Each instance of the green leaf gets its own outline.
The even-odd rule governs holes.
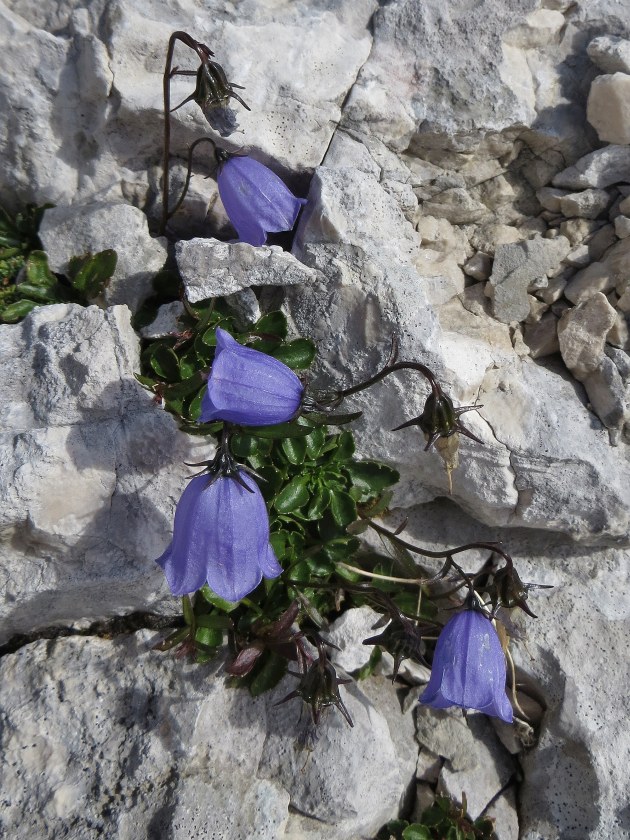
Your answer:
[[[240,602],[230,602],[221,598],[212,591],[206,583],[201,590],[199,590],[203,598],[209,603],[225,613],[230,613],[238,607]]]
[[[345,469],[349,476],[353,484],[357,486],[362,491],[365,496],[376,495],[386,488],[396,483],[399,479],[399,473],[394,469],[386,465],[375,461],[367,460],[365,461],[356,461],[345,465]]]
[[[288,663],[287,660],[269,651],[263,658],[262,664],[251,682],[249,686],[250,693],[255,697],[275,687],[280,681],[286,672]]]
[[[312,363],[317,353],[316,347],[311,340],[300,338],[282,345],[273,351],[271,355],[275,358],[294,370],[302,370],[308,368]]]
[[[295,465],[299,465],[304,462],[306,455],[307,447],[306,438],[289,438],[282,440],[281,447],[289,462]]]
[[[71,260],[69,268],[71,285],[88,299],[94,298],[101,294],[106,284],[115,272],[118,257],[116,251],[112,249],[108,249],[93,255],[88,255],[83,258],[78,258],[76,262]]]
[[[331,493],[330,506],[330,510],[336,523],[341,527],[345,527],[357,519],[357,513],[356,504],[349,494],[336,490]]]
[[[25,263],[25,273],[29,284],[45,288],[54,288],[57,284],[57,279],[48,266],[48,259],[45,252],[36,250],[31,252]]]
[[[290,513],[296,511],[308,502],[309,498],[309,493],[307,487],[309,481],[308,476],[298,475],[289,482],[279,493],[276,497],[274,504],[275,509],[280,513]]]
[[[220,647],[223,643],[223,631],[220,629],[216,629],[204,627],[198,627],[198,628],[195,634],[195,641],[207,647]]]
[[[279,311],[275,311],[263,315],[252,327],[251,332],[257,334],[275,336],[282,340],[286,338],[288,329],[285,315]]]
[[[180,378],[178,357],[172,349],[162,344],[157,344],[150,347],[150,365],[157,374],[168,382],[177,382]]]
[[[312,520],[316,520],[321,518],[326,510],[329,506],[331,501],[331,492],[326,488],[320,488],[314,495],[310,504],[306,512],[307,519]]]
[[[10,304],[0,311],[0,316],[3,322],[8,323],[15,323],[25,316],[36,307],[41,305],[40,303],[30,300],[21,300]]]
[[[403,840],[432,840],[432,835],[429,829],[425,826],[418,824],[412,824],[403,830],[402,835]]]
[[[355,449],[354,439],[352,433],[348,431],[343,431],[338,436],[336,449],[331,452],[330,460],[336,462],[347,461],[353,456]]]
[[[307,415],[306,415],[311,422],[323,425],[341,425],[349,423],[361,417],[362,412],[331,414],[323,412],[309,411]]]
[[[231,619],[226,615],[222,613],[214,612],[196,616],[196,623],[198,627],[216,630],[222,630],[229,629],[232,625]]]
[[[309,458],[313,460],[317,459],[321,453],[322,449],[326,443],[326,432],[321,428],[314,428],[311,432],[305,439],[307,453]]]
[[[187,596],[182,596],[182,602],[183,614],[186,624],[190,626],[194,623],[195,617],[193,607],[190,598]]]
[[[371,653],[368,662],[357,671],[357,680],[362,680],[367,678],[373,674],[375,669],[382,658],[382,649],[376,644]]]
[[[63,302],[63,298],[55,288],[35,285],[28,283],[21,283],[16,286],[16,291],[21,297],[43,303],[56,303]]]
[[[180,382],[170,385],[164,388],[164,395],[166,399],[179,399],[197,392],[205,384],[205,380],[200,371]],[[171,354],[177,358],[175,352],[170,349],[168,365],[172,363],[172,359]]]
[[[251,427],[247,428],[248,433],[257,437],[277,439],[301,437],[305,437],[311,433],[311,428],[307,426],[299,424],[295,421],[267,426]]]

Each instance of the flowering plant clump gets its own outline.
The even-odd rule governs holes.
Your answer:
[[[319,724],[332,707],[353,725],[341,691],[350,678],[336,671],[326,637],[329,619],[347,605],[369,605],[381,614],[365,644],[375,648],[357,678],[371,674],[384,650],[394,656],[394,679],[405,659],[432,666],[431,675],[420,701],[436,708],[475,709],[508,722],[524,714],[517,701],[513,666],[508,686],[506,656],[510,662],[507,610],[519,608],[535,618],[526,601],[533,584],[523,584],[508,553],[497,543],[475,542],[442,551],[427,550],[401,537],[405,523],[391,529],[383,525],[398,475],[392,467],[373,460],[356,460],[353,434],[342,427],[359,417],[359,412],[335,413],[343,403],[391,375],[420,375],[429,387],[422,413],[391,430],[424,438],[425,450],[436,447],[452,484],[461,436],[483,443],[460,419],[480,406],[456,406],[431,369],[416,360],[399,360],[395,341],[388,362],[364,382],[315,390],[310,385],[307,373],[317,351],[307,338],[288,339],[287,321],[281,312],[267,312],[255,322],[239,326],[227,301],[219,299],[187,304],[182,332],[144,345],[140,381],[178,419],[184,432],[206,436],[215,450],[186,487],[176,509],[172,543],[158,560],[172,592],[182,596],[183,620],[157,647],[163,651],[175,647],[203,663],[228,647],[227,673],[247,685],[254,696],[271,689],[288,673],[298,681],[282,702],[298,698],[308,707],[313,724]],[[169,209],[170,78],[175,74],[196,75],[196,90],[187,98],[205,109],[224,109],[232,99],[249,109],[207,47],[179,31],[171,37],[164,78],[165,142],[162,232],[182,202],[191,179],[193,151],[200,142],[211,142],[216,153],[218,190],[227,213],[242,242],[262,246],[270,233],[292,230],[305,200],[294,196],[276,174],[250,156],[227,151],[209,137],[198,138],[189,149],[187,179],[175,208]],[[444,798],[426,818],[443,836],[490,837],[491,820],[469,821],[465,800],[460,808]],[[152,306],[181,297],[179,279],[167,273],[158,278]],[[197,71],[171,70],[175,41],[192,48],[201,63]],[[477,570],[468,571],[454,558],[472,550],[489,555]],[[368,549],[358,537],[369,528],[381,537],[383,549]],[[390,833],[408,839],[427,827],[398,823]],[[502,628],[503,645],[495,628]]]

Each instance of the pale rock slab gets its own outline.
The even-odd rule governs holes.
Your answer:
[[[511,778],[515,768],[512,758],[501,744],[488,720],[482,714],[470,713],[465,720],[460,709],[436,710],[420,704],[416,714],[416,738],[423,749],[446,760],[440,771],[438,779],[438,791],[460,801],[462,791],[466,791],[469,815],[475,819]]]
[[[601,359],[597,368],[585,376],[582,380],[593,409],[606,427],[612,429],[621,428],[629,415],[629,405],[630,395],[625,387],[621,376],[615,364],[606,354]]]
[[[598,368],[604,355],[604,348],[607,335],[615,322],[616,312],[601,292],[597,292],[584,302],[565,312],[558,325],[558,336],[561,354],[566,365],[577,379],[582,380]]]
[[[571,303],[576,304],[584,302],[598,292],[606,294],[615,287],[615,279],[607,265],[602,262],[593,262],[585,268],[579,271],[569,280],[564,289],[564,295]]]
[[[153,339],[165,337],[169,335],[181,332],[182,328],[181,318],[185,315],[185,309],[182,301],[172,301],[172,302],[161,305],[153,321],[146,326],[141,328],[139,332],[140,336],[145,339]]]
[[[177,263],[185,286],[187,298],[192,304],[208,298],[234,294],[251,286],[272,285],[288,286],[312,281],[316,273],[298,261],[295,257],[278,246],[267,246],[255,247],[246,243],[226,243],[213,239],[196,238],[178,242],[176,246]]]
[[[332,836],[341,840],[353,840],[358,836],[373,836],[383,824],[396,815],[404,800],[412,774],[408,751],[401,753],[402,745],[392,737],[386,717],[374,706],[356,683],[340,687],[342,699],[353,719],[354,727],[350,727],[336,710],[329,708],[323,726],[315,733],[304,709],[296,701],[278,706],[272,705],[295,688],[296,679],[287,677],[269,697],[266,722],[266,738],[257,775],[277,783],[289,792],[291,808],[283,840],[327,840]],[[313,751],[306,751],[297,738],[312,734]]]
[[[48,255],[50,268],[55,272],[66,273],[70,258],[114,248],[118,256],[117,266],[113,276],[103,293],[103,300],[106,305],[126,304],[132,312],[136,311],[152,292],[152,281],[154,274],[162,268],[166,259],[166,241],[163,237],[153,238],[149,235],[147,219],[142,211],[128,204],[119,203],[96,202],[83,205],[59,206],[46,210],[40,227],[39,234],[44,249]]]
[[[231,147],[255,147],[264,160],[276,160],[282,173],[311,171],[321,161],[340,118],[342,103],[370,51],[372,40],[368,25],[377,4],[371,0],[361,0],[344,9],[331,2],[316,8],[271,0],[232,7],[219,0],[210,4],[201,15],[196,3],[185,0],[177,9],[149,0],[146,8],[128,0],[75,9],[71,3],[49,13],[17,0],[10,11],[1,7],[0,42],[4,58],[0,84],[9,117],[0,130],[0,141],[5,152],[0,173],[0,189],[11,201],[65,204],[95,199],[131,200],[139,206],[152,205],[159,192],[159,158],[163,132],[162,77],[170,33],[185,27],[195,38],[212,46],[229,79],[247,86],[243,96],[252,113],[235,103],[229,112],[205,114],[192,102],[173,114],[172,150],[175,157],[185,158],[191,141],[208,132],[209,122],[229,133]],[[175,77],[172,90],[173,105],[184,99],[194,88],[190,78]],[[181,44],[176,47],[175,62],[183,69],[196,69],[195,56]],[[25,54],[29,56],[30,84],[22,84]]]
[[[141,610],[178,610],[154,561],[170,542],[174,509],[190,471],[183,461],[200,461],[202,446],[177,430],[174,419],[160,408],[133,378],[140,369],[138,339],[131,327],[127,307],[100,308],[61,304],[35,309],[20,325],[0,327],[1,360],[0,373],[5,399],[1,406],[2,432],[0,443],[3,549],[0,569],[4,595],[0,607],[0,640],[53,624],[96,619]]]
[[[601,141],[617,144],[630,144],[630,74],[617,72],[611,75],[601,75],[592,81],[587,104],[587,118],[589,122],[596,130]]]
[[[570,193],[563,196],[559,199],[560,207],[562,214],[567,217],[580,217],[590,219],[594,219],[604,212],[610,202],[610,196],[608,192],[604,190],[599,190],[590,189],[575,193]]]
[[[541,8],[529,13],[523,22],[517,25],[509,31],[505,38],[505,43],[527,50],[547,46],[555,40],[559,40],[558,36],[565,23],[565,18],[560,11],[547,8]]]
[[[603,189],[619,182],[623,183],[630,181],[630,145],[617,145],[606,146],[582,157],[573,165],[563,170],[554,177],[552,182],[555,187],[577,190],[589,188],[598,189]]]
[[[630,236],[630,218],[627,216],[620,215],[615,218],[614,223],[615,233],[618,238],[622,239]]]
[[[601,35],[590,42],[587,48],[588,57],[606,74],[622,73],[630,73],[630,40],[612,35]]]
[[[539,236],[513,245],[502,245],[497,248],[488,287],[493,303],[493,312],[496,318],[504,323],[525,320],[529,313],[530,307],[527,290],[537,279],[558,267],[570,250],[570,243],[564,236],[558,236],[552,239],[546,239]]]

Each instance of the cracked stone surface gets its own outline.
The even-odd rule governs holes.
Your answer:
[[[298,703],[273,705],[292,690],[295,681],[289,676],[273,692],[254,700],[248,692],[228,687],[214,665],[200,667],[150,649],[156,634],[144,632],[114,639],[74,638],[36,642],[2,659],[0,686],[3,809],[0,818],[2,833],[17,840],[57,838],[62,832],[86,840],[107,834],[129,840],[142,836],[224,838],[297,838],[349,840],[374,834],[396,811],[415,768],[412,730],[406,743],[397,746],[384,715],[377,709],[383,698],[374,703],[354,684],[341,691],[355,723],[352,730],[339,715],[331,715],[309,752],[299,746],[311,724]]]
[[[463,786],[476,812],[507,784],[494,804],[500,840],[629,840],[626,670],[630,495],[627,329],[630,310],[629,145],[601,143],[585,112],[610,74],[629,73],[630,6],[613,0],[505,0],[414,0],[296,3],[286,0],[183,0],[179,4],[98,0],[87,5],[8,0],[0,4],[0,90],[5,118],[0,129],[0,201],[51,201],[79,221],[86,205],[121,206],[148,241],[142,210],[153,226],[160,212],[161,84],[167,36],[181,27],[207,43],[251,107],[220,114],[188,104],[173,114],[172,202],[184,179],[187,148],[209,130],[230,148],[251,148],[301,196],[311,195],[289,255],[260,249],[222,275],[238,290],[230,303],[243,318],[265,307],[248,286],[285,283],[287,263],[305,281],[286,290],[286,307],[298,331],[318,342],[318,385],[349,384],[372,375],[388,357],[393,334],[402,358],[419,359],[432,367],[457,404],[484,405],[463,419],[484,445],[461,439],[451,502],[442,461],[416,429],[388,430],[421,413],[428,389],[411,374],[389,378],[351,403],[365,412],[357,427],[360,454],[389,461],[402,471],[393,521],[409,517],[408,534],[431,549],[478,539],[503,539],[524,579],[556,587],[530,595],[538,620],[517,619],[513,642],[522,707],[542,722],[539,742],[516,759],[529,728],[492,730],[486,721],[428,715],[417,770],[422,792],[415,809],[438,788],[459,796]],[[31,644],[1,661],[3,791],[11,796],[0,817],[2,831],[12,837],[98,836],[115,824],[118,837],[252,836],[320,840],[371,836],[413,791],[413,713],[399,714],[381,681],[344,693],[357,726],[327,729],[312,755],[295,748],[300,706],[271,707],[294,686],[289,681],[269,698],[255,701],[179,661],[147,651],[148,635],[113,640],[77,638]],[[64,305],[39,309],[19,326],[0,328],[2,534],[0,640],[53,623],[66,625],[136,610],[177,608],[153,562],[170,538],[173,510],[189,471],[181,463],[204,458],[133,379],[139,351],[125,306],[101,310]],[[194,161],[191,192],[167,231],[172,237],[204,237],[210,260],[191,269],[188,294],[207,294],[209,274],[226,268],[219,258],[243,248],[215,240],[233,237],[215,187],[213,153],[203,145]],[[558,355],[556,322],[571,323],[594,297],[612,328],[595,336],[597,362],[579,383]],[[527,255],[515,312],[501,319],[489,296],[507,248]],[[160,246],[150,239],[147,252],[121,242],[121,288],[129,293],[135,272],[152,273]],[[596,121],[607,137],[626,141],[626,114],[600,98]],[[533,250],[540,242],[564,255],[534,270]],[[173,103],[189,95],[191,79],[174,79]],[[349,641],[340,657],[363,664],[365,653]],[[402,669],[409,683],[423,683],[423,669]],[[175,63],[195,65],[180,44]],[[154,329],[169,330],[175,306]],[[516,785],[512,771],[518,760],[524,775]],[[546,327],[528,348],[533,326]],[[133,296],[108,300],[135,306]]]
[[[132,375],[140,369],[138,340],[130,325],[129,310],[122,305],[104,310],[68,303],[39,308],[17,326],[0,326],[0,375],[4,396],[0,411],[2,430],[0,437],[2,529],[0,641],[47,625],[91,620],[138,610],[175,610],[179,606],[170,596],[160,569],[153,563],[170,541],[174,508],[190,471],[182,462],[199,460],[201,445],[178,431],[175,422],[138,384]]]

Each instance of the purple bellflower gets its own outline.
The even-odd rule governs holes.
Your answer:
[[[269,541],[269,523],[266,505],[256,483],[242,469],[234,476],[218,475],[213,478],[206,473],[192,479],[184,491],[176,509],[172,544],[157,561],[163,570],[172,593],[178,595],[193,593],[207,583],[216,594],[227,601],[237,602],[256,588],[263,577],[276,578],[282,571]]]
[[[262,246],[266,241],[267,233],[292,230],[302,205],[306,203],[305,199],[296,198],[277,175],[261,163],[247,156],[231,155],[223,150],[216,150],[219,163],[217,180],[219,193],[227,214],[241,241],[256,246]]]
[[[511,723],[513,719],[512,707],[505,691],[506,677],[506,660],[499,638],[491,622],[478,608],[467,608],[450,619],[441,632],[436,645],[430,680],[420,698],[420,702],[438,709],[459,706],[465,709],[474,709]]]
[[[217,347],[208,382],[207,392],[203,395],[200,422],[220,420],[251,426],[273,425],[291,420],[296,414],[301,404],[304,388],[296,374],[283,363],[261,352],[242,346],[224,330],[216,328]]]

